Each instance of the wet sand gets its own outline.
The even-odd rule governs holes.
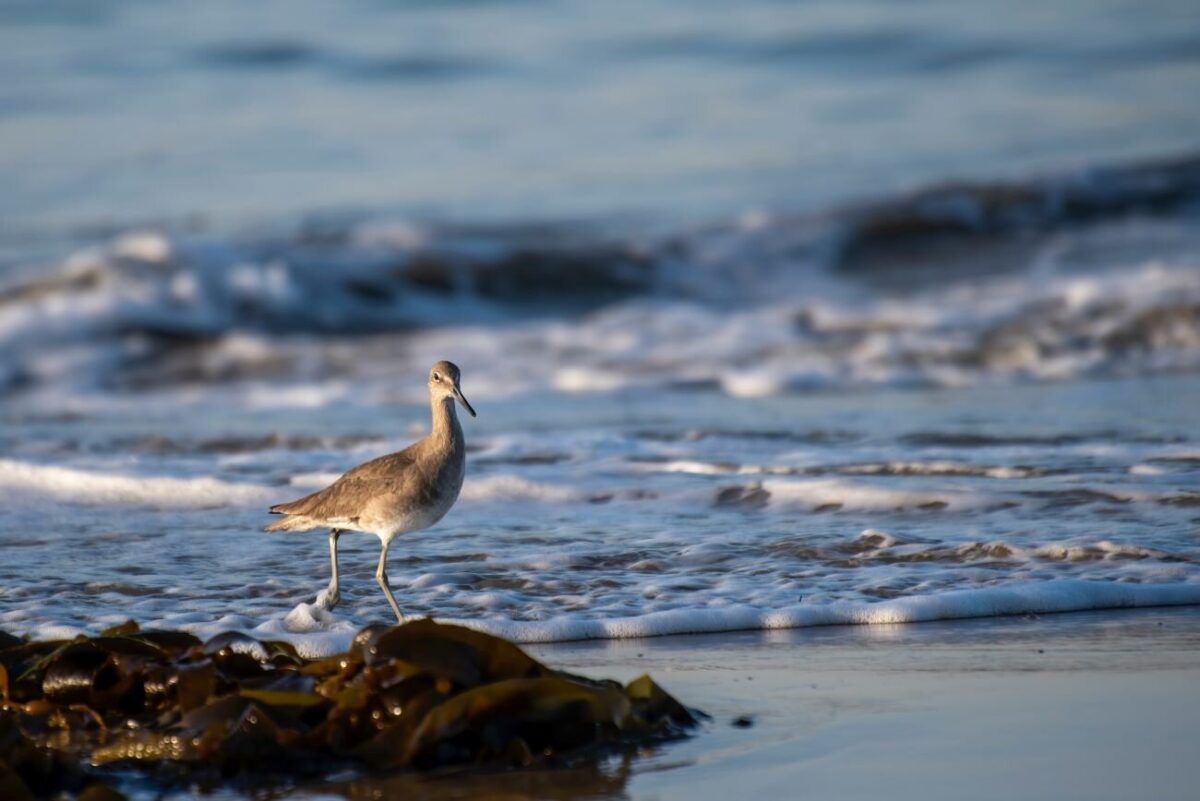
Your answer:
[[[703,708],[714,717],[697,736],[633,758],[581,769],[336,782],[301,793],[306,796],[365,798],[648,799],[856,798],[923,799],[1192,799],[1200,779],[1200,607],[884,626],[863,626],[548,645],[529,649],[535,657],[569,670],[627,680],[647,671],[686,703]],[[741,716],[751,719],[749,728],[733,725]]]

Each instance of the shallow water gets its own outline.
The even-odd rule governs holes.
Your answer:
[[[526,641],[853,622],[883,622],[1163,602],[1200,602],[1200,554],[1196,547],[1200,379],[1191,376],[1152,379],[930,391],[844,392],[747,400],[714,393],[659,390],[475,402],[481,417],[465,422],[471,450],[463,498],[440,525],[392,544],[390,578],[406,613],[461,621]],[[172,402],[139,404],[137,415],[99,411],[68,419],[22,417],[5,421],[0,486],[8,512],[0,581],[0,626],[47,636],[135,618],[146,625],[290,632],[313,654],[338,647],[357,627],[389,615],[372,577],[378,544],[372,536],[343,537],[343,605],[332,613],[309,603],[328,580],[326,541],[321,533],[270,535],[259,532],[267,505],[301,495],[357,462],[400,445],[426,422],[423,408],[354,405],[249,412]]]

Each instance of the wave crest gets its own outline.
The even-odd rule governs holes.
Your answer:
[[[237,239],[134,231],[50,268],[20,272],[0,286],[0,390],[58,389],[124,391],[173,386],[269,380],[276,383],[374,377],[399,347],[419,360],[451,341],[478,380],[500,393],[546,388],[572,392],[608,391],[651,383],[756,396],[835,386],[969,383],[1187,370],[1200,368],[1200,240],[1193,221],[1200,190],[1200,158],[1088,170],[1014,183],[947,186],[809,216],[763,216],[752,221],[687,229],[667,235],[613,232],[582,225],[477,228],[371,219]]]

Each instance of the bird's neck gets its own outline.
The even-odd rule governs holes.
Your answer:
[[[431,438],[437,444],[444,447],[451,448],[461,445],[463,438],[463,432],[457,417],[453,398],[431,398],[432,426]]]

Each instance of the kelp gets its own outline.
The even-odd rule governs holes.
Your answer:
[[[115,791],[95,779],[132,768],[180,780],[233,781],[261,776],[316,777],[352,767],[366,771],[418,771],[468,765],[501,766],[559,765],[684,736],[703,715],[684,706],[645,675],[627,684],[594,680],[551,669],[506,640],[426,619],[391,627],[376,625],[361,630],[345,653],[318,660],[303,659],[287,641],[261,641],[240,632],[224,632],[204,642],[184,632],[141,630],[131,621],[93,636],[64,641],[28,642],[0,633],[0,797],[26,800],[67,792],[109,799]]]

